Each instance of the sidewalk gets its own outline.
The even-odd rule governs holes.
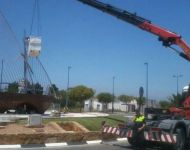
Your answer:
[[[106,113],[92,112],[86,112],[82,113],[62,113],[60,117],[103,117],[108,116],[110,115]]]

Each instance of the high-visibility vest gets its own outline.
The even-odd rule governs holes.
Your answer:
[[[136,117],[134,120],[134,122],[140,123],[144,122],[145,118],[142,114],[141,116]]]

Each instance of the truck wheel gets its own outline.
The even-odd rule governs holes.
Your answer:
[[[186,141],[185,140],[185,133],[183,129],[179,128],[177,128],[175,132],[177,135],[177,141],[175,145],[173,147],[174,150],[184,150]]]
[[[128,138],[128,143],[132,146],[136,146],[136,143],[134,139],[132,138]]]
[[[146,142],[141,140],[140,138],[137,140],[137,139],[134,139],[134,138],[128,138],[128,142],[130,145],[134,147],[140,147],[143,148],[147,144],[145,143]],[[138,140],[140,140],[138,141]]]

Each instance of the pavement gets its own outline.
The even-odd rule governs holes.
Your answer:
[[[96,112],[84,112],[82,113],[62,113],[61,112],[60,117],[101,117],[108,116],[110,115],[106,113]],[[54,111],[47,111],[43,114],[46,116],[51,116],[55,113],[56,114],[57,113],[56,110],[52,110]]]
[[[94,112],[86,112],[82,113],[61,113],[59,117],[63,118],[66,117],[103,117],[108,116],[110,115],[106,113]],[[28,119],[29,117],[29,115],[28,114],[24,115],[26,114],[0,114],[0,122],[13,122],[18,119],[22,119],[20,118],[25,119],[23,118]],[[46,111],[42,116],[42,118],[47,118],[56,117],[56,114],[55,117],[51,111]]]
[[[84,112],[82,113],[61,113],[60,115],[61,119],[63,117],[105,117],[110,115],[109,113],[95,112]],[[0,122],[3,121],[13,120],[19,118],[28,118],[29,115],[28,114],[24,115],[26,114],[0,114]],[[47,111],[41,116],[45,118],[48,117],[53,117],[53,114],[56,112],[54,111]],[[123,113],[121,114],[125,117],[131,118],[135,116],[134,115],[133,113],[127,113],[129,114]],[[113,113],[116,114],[118,113]]]
[[[97,140],[91,141],[75,142],[70,142],[66,143],[68,142],[58,143],[53,143],[37,144],[21,145],[22,144],[8,145],[0,145],[0,149],[14,149],[29,148],[38,148],[36,147],[45,148],[50,148],[54,147],[55,148],[71,146],[76,145],[91,145],[100,144],[112,142],[126,142],[127,140],[127,138],[118,138],[114,141],[107,141]]]
[[[92,112],[86,112],[84,113],[65,113],[61,114],[61,117],[103,117],[108,116],[110,115],[106,113]]]

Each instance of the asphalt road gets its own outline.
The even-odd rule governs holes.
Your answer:
[[[60,149],[69,150],[128,150],[128,144],[125,142],[116,142],[112,143],[108,142],[110,143],[99,144],[85,145],[76,146],[78,145],[74,146],[70,146],[62,148],[55,148],[55,147],[52,149],[47,149],[50,150],[62,150]],[[129,150],[131,150],[130,147]]]
[[[137,150],[135,149],[129,145],[126,141],[121,141],[123,142],[109,142],[105,143],[105,142],[101,144],[94,144],[86,145],[88,144],[82,145],[75,145],[54,147],[41,147],[37,146],[33,147],[34,146],[23,148],[25,147],[21,148],[13,149],[15,148],[7,149],[2,149],[5,150]],[[149,150],[154,150],[152,149],[146,149]]]
[[[19,148],[3,149],[4,150],[132,150],[132,148],[128,145],[129,144],[125,141],[121,142],[111,142],[99,144],[93,144],[77,145],[64,146],[52,147],[48,147],[32,146],[32,145],[29,147],[24,148],[24,147],[22,148],[17,149]]]
[[[15,148],[3,148],[2,150],[172,150],[169,148],[165,149],[165,148],[162,149],[157,147],[153,148],[145,148],[147,149],[139,148],[138,149],[130,146],[127,142],[128,141],[121,141],[119,142],[109,142],[105,143],[105,142],[101,144],[91,144],[77,145],[61,146],[48,147],[32,145],[29,147]],[[185,149],[188,150],[190,149]],[[1,150],[1,148],[0,149]]]

